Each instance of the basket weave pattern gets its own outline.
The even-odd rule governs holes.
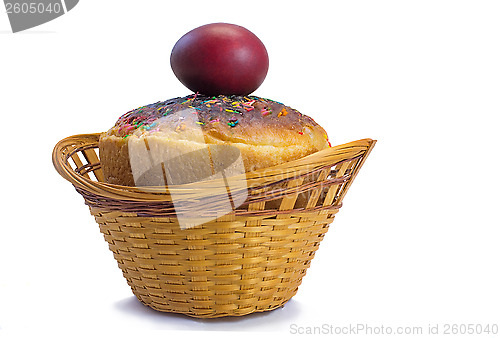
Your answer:
[[[372,139],[365,139],[330,148],[289,163],[246,174],[248,185],[248,199],[233,212],[195,227],[184,229],[179,227],[169,193],[152,188],[147,191],[139,188],[118,186],[104,183],[97,150],[99,134],[71,136],[59,142],[53,151],[53,162],[58,172],[72,183],[85,200],[127,281],[133,292],[141,302],[159,311],[181,313],[195,317],[237,316],[277,308],[294,296],[319,245],[340,207],[345,194],[375,143]],[[217,203],[219,196],[204,195],[194,188],[179,187],[179,191],[196,203],[205,203],[209,213],[211,203]],[[178,187],[169,187],[170,192]]]

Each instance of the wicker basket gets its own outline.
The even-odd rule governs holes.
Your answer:
[[[248,199],[233,212],[192,228],[180,229],[171,198],[172,191],[209,209],[221,196],[210,196],[210,181],[204,186],[175,186],[161,189],[118,186],[104,183],[98,155],[98,134],[71,136],[59,142],[53,150],[53,163],[59,174],[69,181],[84,198],[133,292],[143,304],[160,311],[180,313],[195,317],[237,316],[278,308],[294,296],[319,245],[340,207],[347,191],[374,145],[375,140],[365,139],[326,149],[298,160],[262,170],[246,173]]]

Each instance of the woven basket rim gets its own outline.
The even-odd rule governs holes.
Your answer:
[[[213,184],[220,187],[220,183],[216,180],[200,182],[178,186],[169,186],[167,192],[164,187],[136,187],[116,185],[92,180],[74,171],[69,164],[68,160],[72,154],[85,148],[96,148],[100,137],[101,133],[93,133],[91,134],[80,134],[67,137],[59,141],[53,149],[52,158],[53,164],[57,172],[65,179],[78,189],[100,196],[122,200],[139,201],[149,201],[153,200],[160,201],[170,200],[170,190],[184,191],[193,190],[201,184],[206,188]],[[343,161],[347,157],[352,158],[363,155],[363,162],[368,156],[377,140],[366,138],[330,147],[301,158],[275,166],[253,171],[233,178],[246,180],[248,188],[259,188],[282,179],[299,176],[302,174],[321,169]]]

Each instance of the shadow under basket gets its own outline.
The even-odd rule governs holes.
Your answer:
[[[172,194],[185,199],[208,211],[224,197],[210,194],[210,181],[195,185],[141,188],[115,185],[105,183],[99,160],[98,143],[100,133],[72,136],[62,140],[54,147],[53,162],[58,173],[69,181],[84,198],[115,258],[133,292],[142,303],[158,311],[181,313],[195,317],[241,316],[251,313],[271,310],[281,306],[294,296],[319,245],[340,207],[347,191],[376,142],[369,138],[329,148],[300,159],[274,167],[246,173],[242,179],[246,181],[246,201],[229,213],[193,227],[182,229],[176,216]]]

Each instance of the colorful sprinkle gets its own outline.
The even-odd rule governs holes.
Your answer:
[[[288,111],[284,108],[283,108],[278,115],[278,117],[282,116],[286,116],[288,113]]]
[[[184,123],[182,123],[178,125],[175,130],[176,132],[183,131],[187,128],[186,127]]]
[[[235,127],[238,122],[239,122],[237,118],[233,116],[234,117],[231,117],[228,121],[228,125],[232,127]]]
[[[204,101],[204,104],[213,104],[218,103],[218,100],[216,99],[211,99],[213,100]]]
[[[243,102],[243,107],[246,111],[250,111],[254,109],[254,108],[252,104],[256,101],[254,100],[250,100],[252,101]]]
[[[232,127],[235,127],[238,123],[240,121],[237,120],[233,122],[228,122],[228,125]]]

